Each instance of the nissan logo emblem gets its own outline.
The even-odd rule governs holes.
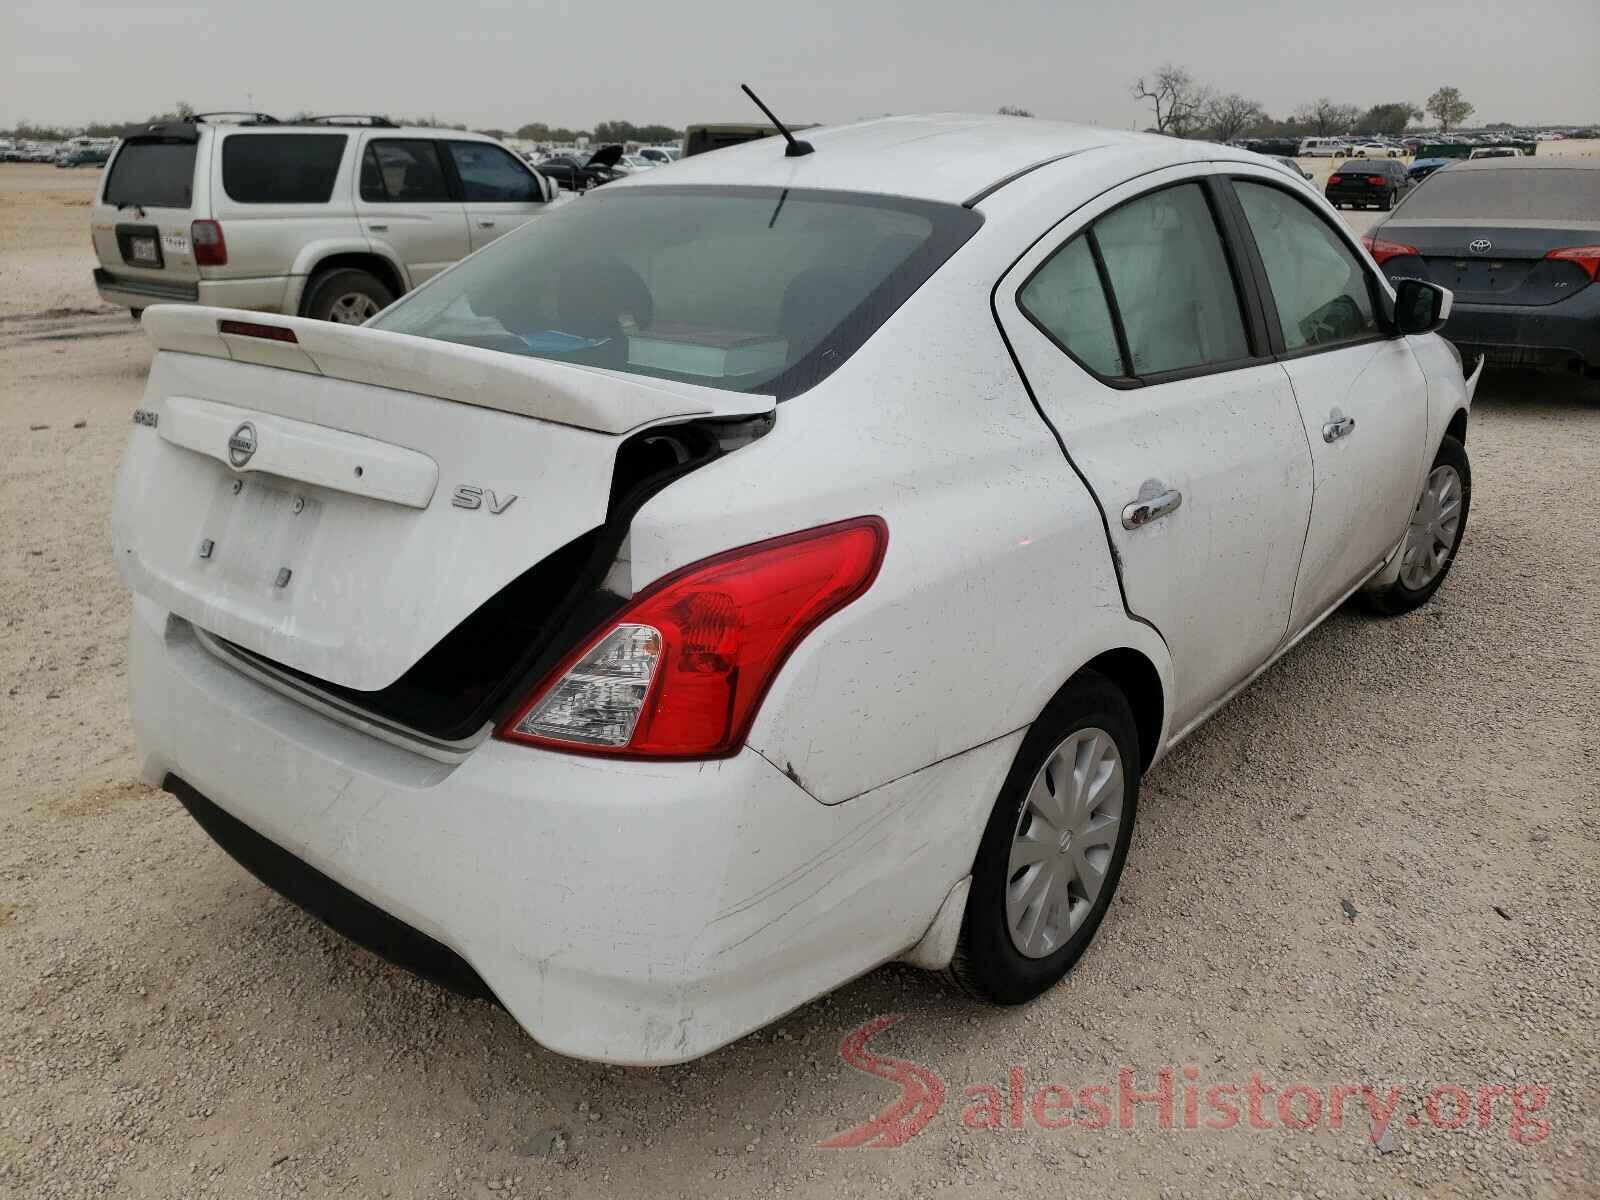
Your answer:
[[[1486,254],[1492,247],[1492,243],[1489,239],[1479,238],[1469,243],[1469,248],[1473,253],[1480,254]]]
[[[236,468],[242,468],[249,462],[257,448],[257,434],[251,422],[244,422],[230,436],[227,444],[229,461]]]

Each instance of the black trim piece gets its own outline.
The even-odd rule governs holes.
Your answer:
[[[459,994],[494,1001],[493,993],[473,968],[453,950],[374,905],[295,856],[222,809],[178,776],[169,772],[161,787],[176,797],[207,834],[240,865],[262,883],[347,938],[392,963]]]
[[[1112,322],[1124,375],[1105,381],[1115,386],[1136,386],[1138,382],[1132,371],[1132,355],[1120,309],[1114,300],[1114,292],[1102,252],[1092,224],[1080,234],[1086,239],[1102,290],[1102,296]],[[1022,288],[1018,288],[1019,309]],[[1062,248],[1070,244],[1070,240]]]
[[[130,293],[149,296],[155,300],[167,300],[193,302],[198,301],[198,283],[181,283],[161,281],[136,277],[119,276],[102,268],[93,268],[93,278],[97,286]]]
[[[1208,175],[1203,182],[1209,204],[1221,238],[1246,329],[1247,341],[1252,357],[1262,359],[1271,358],[1269,330],[1259,292],[1260,282],[1246,258],[1243,246],[1247,236],[1242,224],[1244,217],[1232,188],[1220,176]]]
[[[1047,157],[1004,176],[960,203],[963,208],[971,209],[1007,185],[1041,168],[1077,155],[1088,150],[1102,148],[1098,146],[1090,146]]]

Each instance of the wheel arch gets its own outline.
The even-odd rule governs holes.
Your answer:
[[[1467,440],[1468,412],[1466,408],[1462,407],[1457,409],[1447,425],[1444,435],[1454,437],[1465,446]]]
[[[390,288],[397,299],[411,289],[402,265],[380,252],[358,244],[337,244],[306,247],[295,264],[290,287],[294,290],[286,307],[293,313],[301,315],[315,279],[328,271],[340,269],[358,269],[372,274]]]
[[[1100,653],[1082,666],[1063,686],[1063,691],[1087,671],[1092,671],[1110,680],[1125,696],[1133,712],[1140,745],[1141,772],[1152,764],[1160,748],[1167,715],[1167,698],[1162,673],[1145,653],[1130,647],[1121,647]]]

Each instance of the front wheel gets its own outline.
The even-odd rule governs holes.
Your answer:
[[[974,864],[971,887],[950,975],[969,994],[1003,1006],[1034,999],[1061,979],[1086,950],[1111,902],[1131,843],[1140,779],[1139,741],[1132,711],[1122,691],[1098,673],[1084,672],[1050,703],[1026,736],[989,819]]]
[[[1466,528],[1471,498],[1471,471],[1464,445],[1453,436],[1445,435],[1414,510],[1400,553],[1401,559],[1398,577],[1383,590],[1361,593],[1367,608],[1386,615],[1397,615],[1414,610],[1426,602],[1442,584],[1454,560]]]

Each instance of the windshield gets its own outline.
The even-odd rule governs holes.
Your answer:
[[[140,141],[127,141],[116,156],[105,186],[104,203],[114,206],[185,208],[191,207],[196,146],[194,141]]]
[[[1512,224],[1525,220],[1592,221],[1600,211],[1600,170],[1528,167],[1512,168],[1487,170],[1455,169],[1436,172],[1414,191],[1406,203],[1406,219],[1499,219]]]
[[[982,222],[976,214],[960,207],[892,197],[796,189],[713,187],[613,187],[556,209],[393,306],[371,323],[376,328],[525,355],[690,382],[729,390],[773,392],[781,399],[801,392],[840,366]]]

